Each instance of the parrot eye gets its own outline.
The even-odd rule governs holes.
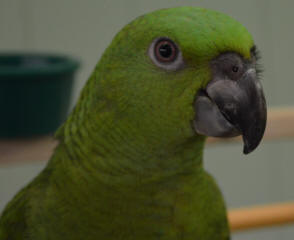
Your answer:
[[[172,41],[163,39],[157,42],[154,49],[154,53],[158,61],[165,62],[171,62],[175,60],[177,56],[177,53],[178,51],[176,46]]]
[[[174,71],[172,70],[177,70],[183,66],[184,65],[181,52],[178,47],[176,43],[175,43],[170,39],[166,37],[162,37],[155,39],[151,44],[148,51],[148,54],[154,64],[163,69]]]

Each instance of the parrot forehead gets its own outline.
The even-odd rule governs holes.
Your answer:
[[[181,50],[186,57],[197,58],[203,59],[204,58],[210,59],[215,57],[224,52],[237,52],[245,58],[250,58],[250,50],[254,45],[252,37],[245,27],[237,21],[227,15],[211,10],[194,7],[177,7],[179,8],[174,8],[158,10],[142,16],[136,19],[124,28],[122,32],[127,33],[128,39],[132,38],[132,43],[138,43],[137,46],[149,45],[151,41],[158,37],[166,36],[172,39],[180,46]]]

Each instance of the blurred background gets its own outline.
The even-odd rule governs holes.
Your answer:
[[[294,2],[285,0],[276,1],[272,0],[249,0],[245,1],[227,0],[196,0],[192,1],[184,0],[122,0],[118,1],[110,0],[62,0],[0,0],[0,52],[17,51],[58,53],[76,57],[81,61],[82,66],[77,73],[70,104],[74,105],[81,89],[104,50],[118,31],[126,24],[136,17],[143,14],[157,9],[187,5],[204,7],[214,9],[230,15],[245,25],[253,35],[262,56],[262,63],[265,70],[263,74],[263,85],[269,107],[290,106],[294,105],[294,90],[293,67],[294,49],[293,14]],[[294,200],[294,163],[292,155],[294,144],[292,139],[277,141],[263,142],[256,151],[246,156],[242,154],[242,144],[237,144],[210,146],[205,150],[205,167],[215,177],[221,188],[229,208]],[[26,162],[0,164],[0,212],[15,193],[39,172],[45,165],[44,161]],[[264,240],[289,240],[294,238],[294,226],[289,225],[283,227],[237,233],[233,235],[233,240],[253,239]],[[0,153],[6,149],[0,147]]]

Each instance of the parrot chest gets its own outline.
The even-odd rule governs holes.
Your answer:
[[[38,211],[38,216],[35,216],[36,225],[42,224],[42,228],[34,229],[33,234],[38,239],[60,239],[65,240],[69,239],[73,240],[77,239],[94,240],[102,239],[113,240],[198,240],[225,240],[229,239],[229,233],[226,216],[226,213],[221,194],[214,182],[208,175],[204,174],[200,177],[186,176],[168,180],[152,185],[140,186],[130,189],[129,188],[113,189],[101,186],[96,194],[87,196],[85,191],[84,197],[77,198],[66,194],[56,202],[47,203],[47,206],[43,212]],[[67,204],[64,205],[65,200]]]
[[[114,194],[110,190],[104,191],[104,195],[92,202],[88,203],[88,207],[83,212],[79,212],[79,225],[84,225],[83,230],[89,225],[87,236],[94,236],[88,239],[130,240],[128,239],[153,240],[206,240],[216,239],[223,240],[228,239],[229,234],[225,209],[222,196],[214,182],[209,175],[204,174],[201,178],[186,177],[177,179],[171,179],[166,182],[162,182],[157,185],[151,185],[135,188],[131,190],[127,189],[121,189]]]

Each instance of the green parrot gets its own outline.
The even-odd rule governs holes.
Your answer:
[[[181,240],[230,240],[230,234],[223,197],[214,180],[203,168],[203,150],[206,136],[227,137],[242,135],[244,142],[244,154],[253,151],[261,141],[266,126],[266,104],[261,84],[258,78],[257,51],[250,33],[239,23],[230,17],[215,11],[193,7],[180,7],[160,10],[139,17],[123,28],[115,37],[104,53],[82,91],[76,106],[66,121],[56,134],[59,144],[44,170],[30,183],[18,193],[5,209],[0,220],[0,240]]]

